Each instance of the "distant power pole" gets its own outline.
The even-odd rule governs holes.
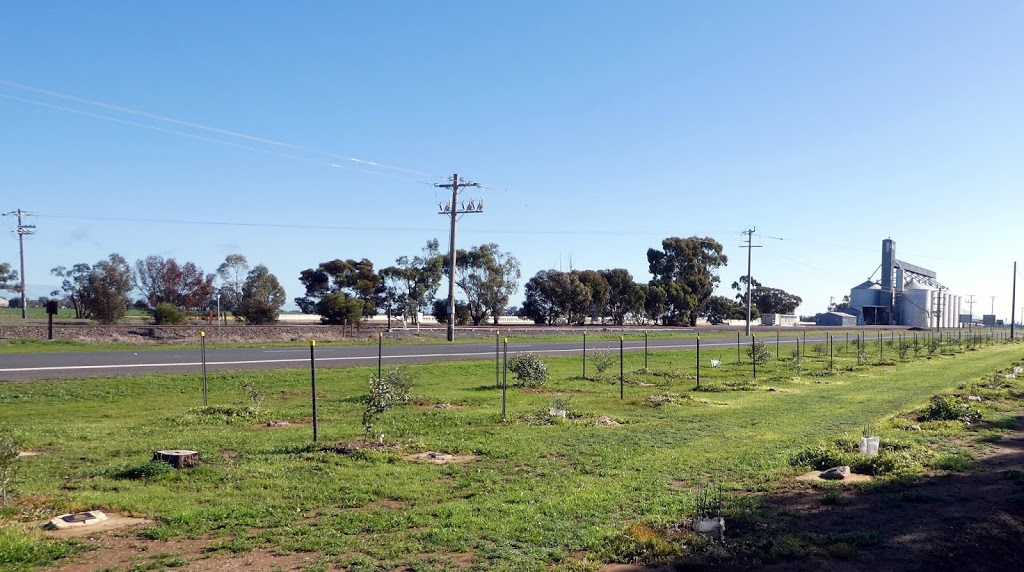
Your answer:
[[[23,224],[23,217],[31,216],[30,213],[17,209],[18,210],[2,214],[5,216],[17,216],[17,232],[19,240],[20,273],[21,317],[24,319],[28,318],[26,310],[27,304],[26,289],[23,239],[25,235],[29,235],[34,234],[35,225],[27,225]]]
[[[1010,336],[1011,340],[1015,339],[1015,325],[1016,317],[1015,313],[1016,303],[1016,287],[1017,265],[1016,260],[1013,265],[1013,277],[1012,286],[1011,303]]]
[[[453,174],[449,184],[434,184],[440,188],[450,188],[452,192],[451,202],[447,205],[439,204],[439,214],[450,216],[450,234],[449,287],[447,321],[447,341],[454,341],[455,332],[454,327],[456,313],[455,292],[456,258],[456,223],[459,214],[480,213],[483,209],[483,199],[476,203],[471,199],[468,204],[459,204],[459,189],[466,187],[479,187],[479,183],[461,181],[458,174]]]
[[[747,280],[746,303],[746,326],[745,331],[747,336],[751,336],[751,289],[752,277],[751,273],[752,259],[752,248],[755,247],[752,243],[752,234],[756,231],[756,227],[744,231],[743,234],[747,235],[746,241],[746,245],[748,252],[748,267]]]
[[[969,319],[969,330],[973,329],[972,328],[973,322],[973,313],[974,295],[972,294],[968,296],[967,302],[969,306],[969,310],[970,314]]]

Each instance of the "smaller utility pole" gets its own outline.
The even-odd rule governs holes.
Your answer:
[[[1015,339],[1015,326],[1016,316],[1015,312],[1016,304],[1016,287],[1017,265],[1015,260],[1013,267],[1012,295],[1011,300],[1011,309],[1010,332],[1010,338],[1011,340]]]
[[[30,213],[17,209],[18,210],[2,214],[5,216],[17,216],[18,223],[16,231],[19,239],[20,276],[21,314],[22,319],[27,319],[27,304],[24,257],[24,236],[34,234],[35,225],[27,225],[23,224],[23,217],[30,216]]]
[[[483,199],[476,203],[471,199],[468,204],[459,204],[459,189],[463,187],[479,187],[479,183],[460,181],[459,174],[453,174],[450,184],[434,184],[440,188],[450,188],[452,192],[451,202],[447,205],[439,204],[439,214],[450,216],[450,232],[449,289],[447,323],[447,338],[449,342],[454,341],[454,325],[456,313],[455,294],[456,254],[456,223],[459,214],[479,213],[483,211]]]

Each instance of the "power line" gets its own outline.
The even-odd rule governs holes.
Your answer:
[[[31,216],[31,213],[19,209],[7,213],[3,213],[3,216],[17,216],[17,231],[19,242],[20,272],[20,281],[21,309],[22,319],[27,319],[27,304],[24,255],[24,236],[34,234],[35,225],[29,225],[23,224],[23,217]]]
[[[388,232],[434,232],[436,228],[420,227],[373,227],[272,223],[253,223],[207,220],[165,219],[126,217],[97,217],[36,213],[32,214],[38,218],[44,218],[112,222],[146,223],[217,226],[264,228],[327,230],[377,231]],[[619,236],[663,236],[672,235],[671,231],[666,230],[660,231],[560,230],[490,229],[486,229],[487,234],[529,235],[600,236],[614,235]]]

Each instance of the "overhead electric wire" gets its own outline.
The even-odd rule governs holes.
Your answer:
[[[323,230],[387,231],[388,232],[436,232],[438,228],[394,227],[370,227],[308,224],[262,223],[203,220],[167,219],[121,217],[95,217],[38,213],[34,215],[43,218],[116,222],[174,224],[263,228],[277,228]],[[488,229],[477,231],[466,229],[467,233],[484,232],[493,234],[524,235],[569,235],[592,236],[612,235],[623,236],[665,236],[665,231],[620,231],[560,230]]]
[[[151,113],[123,106],[101,102],[17,82],[0,79],[0,85],[33,92],[50,97],[103,108],[191,128],[243,139],[254,142],[306,152],[383,169],[398,171],[413,175],[444,180],[446,178],[434,174],[320,150],[303,146],[219,128]],[[147,127],[171,133],[188,136],[198,139],[205,139],[196,136],[137,123],[100,116],[86,112],[77,112],[141,127]],[[76,111],[70,109],[7,95],[7,97],[28,103],[35,103],[67,111]],[[214,142],[218,140],[208,139]]]
[[[303,161],[320,162],[306,157],[297,156],[246,145],[211,138],[199,135],[113,117],[44,102],[26,99],[16,96],[0,93],[0,98],[8,99],[76,114],[127,125],[185,137],[197,140],[244,149],[257,152]],[[328,163],[331,167],[335,165]]]

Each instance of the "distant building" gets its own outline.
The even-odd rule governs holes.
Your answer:
[[[0,297],[0,308],[5,308],[9,307],[9,302],[8,298]]]
[[[994,314],[982,315],[982,323],[984,326],[993,327],[997,325],[996,317]]]
[[[857,326],[857,316],[840,312],[833,311],[818,315],[816,318],[816,325],[823,326]]]
[[[779,314],[761,314],[761,325],[767,326],[786,327],[794,326],[799,322],[798,317],[794,314]]]
[[[886,238],[883,242],[880,283],[867,281],[852,288],[849,305],[859,311],[859,323],[866,325],[899,325],[923,328],[957,328],[963,301],[962,297],[952,294],[947,287],[939,282],[934,271],[895,258],[895,241]]]

